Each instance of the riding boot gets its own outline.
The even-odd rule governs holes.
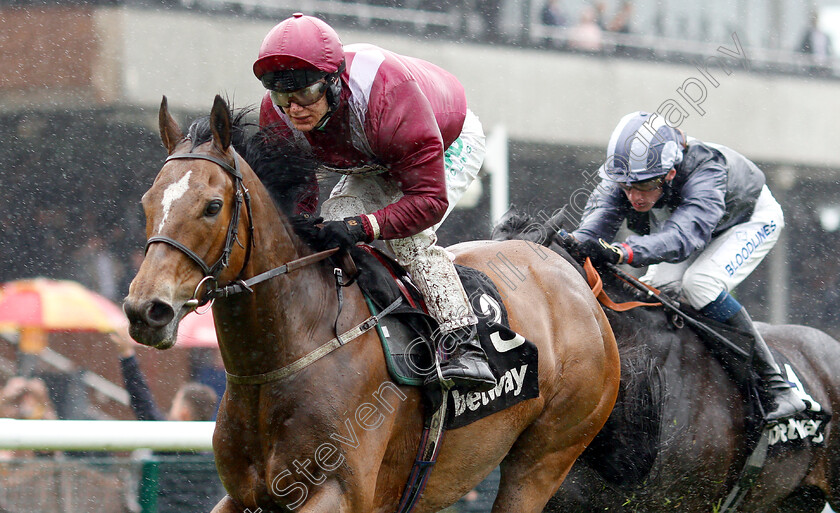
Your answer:
[[[448,359],[440,364],[441,374],[444,382],[448,382],[462,390],[478,391],[478,392],[490,390],[496,386],[496,380],[489,366],[487,356],[480,344],[475,325],[468,325],[446,334],[442,334],[438,343],[438,347],[453,350]],[[434,385],[438,383],[438,377],[436,373],[432,373],[426,380],[426,385]]]
[[[765,409],[765,421],[770,422],[790,417],[806,410],[806,405],[790,384],[782,376],[779,367],[776,363],[769,348],[763,338],[759,333],[744,307],[727,321],[729,325],[752,334],[755,340],[752,356],[752,366],[762,381],[759,393],[762,404]]]

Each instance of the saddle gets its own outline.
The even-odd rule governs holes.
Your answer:
[[[434,340],[439,324],[428,312],[422,295],[412,281],[410,276],[392,257],[371,245],[359,245],[349,250],[357,269],[357,281],[372,314],[381,312],[399,298],[403,301],[377,324],[376,329],[381,341],[389,373],[396,383],[409,386],[422,386],[428,373],[435,372],[436,345]],[[487,355],[491,369],[497,380],[497,387],[486,392],[464,392],[455,388],[449,393],[450,406],[447,410],[446,429],[459,428],[528,399],[538,397],[539,393],[537,368],[538,352],[535,345],[510,329],[506,310],[495,284],[481,271],[456,264],[456,269],[479,321],[477,328],[481,344]],[[440,395],[431,389],[424,392],[428,406],[434,411],[440,400]]]

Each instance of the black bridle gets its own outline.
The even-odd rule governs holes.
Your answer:
[[[233,209],[225,240],[225,245],[219,259],[211,266],[187,246],[170,237],[164,236],[155,236],[148,239],[145,246],[146,253],[152,243],[164,243],[173,247],[182,252],[201,268],[205,276],[199,283],[188,305],[193,308],[204,305],[218,297],[226,297],[246,291],[252,292],[251,287],[256,284],[322,260],[336,253],[338,248],[323,251],[294,260],[246,280],[241,279],[249,262],[254,240],[254,229],[250,195],[248,190],[244,185],[239,166],[239,155],[232,149],[234,166],[216,157],[205,154],[192,153],[171,155],[164,162],[177,159],[191,159],[206,160],[217,164],[233,178],[235,191]],[[218,276],[228,265],[234,242],[247,251],[242,268],[234,281],[223,287],[218,287]],[[243,202],[247,213],[249,242],[246,248],[238,239],[239,224]],[[201,289],[209,280],[214,285],[203,291]],[[337,280],[341,281],[341,277],[337,274]],[[350,284],[342,282],[342,287]]]
[[[185,245],[170,237],[160,235],[149,238],[144,246],[147,253],[151,244],[158,242],[167,244],[182,252],[200,267],[205,276],[195,293],[196,306],[205,304],[215,296],[212,289],[198,298],[200,285],[211,279],[215,284],[222,271],[228,266],[231,253],[235,242],[246,251],[244,262],[239,274],[234,281],[239,283],[250,259],[251,249],[254,243],[254,230],[249,191],[244,185],[239,165],[239,155],[231,148],[233,155],[233,166],[218,158],[211,155],[194,153],[171,155],[166,158],[165,163],[177,159],[188,159],[207,160],[218,165],[232,177],[234,184],[234,202],[230,221],[227,230],[224,247],[220,256],[214,264],[209,265],[198,255]],[[239,224],[243,202],[247,211],[249,244],[245,247],[238,239]]]
[[[171,237],[155,236],[148,239],[145,247],[146,253],[151,243],[164,243],[182,252],[201,268],[205,276],[198,284],[192,298],[185,304],[194,309],[219,297],[226,297],[246,291],[253,292],[251,286],[326,259],[338,252],[339,248],[328,249],[290,261],[246,280],[242,279],[250,257],[251,249],[254,245],[254,226],[249,192],[243,183],[243,178],[239,168],[239,155],[232,149],[234,162],[233,166],[214,156],[194,153],[170,155],[164,163],[177,159],[193,159],[206,160],[217,164],[233,178],[235,191],[233,210],[227,232],[224,249],[218,260],[211,267],[191,249]],[[403,302],[400,297],[377,314],[371,316],[344,333],[338,333],[338,320],[342,310],[343,298],[341,289],[354,281],[344,281],[342,269],[334,268],[338,305],[334,327],[337,336],[288,366],[264,374],[239,376],[226,373],[229,382],[245,385],[259,385],[284,379],[365,333],[378,325],[380,319],[389,314]],[[247,250],[243,266],[235,280],[226,286],[219,287],[217,280],[219,275],[228,265],[234,242]],[[247,247],[243,246],[237,237],[242,204],[247,208],[249,239]],[[202,292],[203,285],[212,279],[214,287]]]

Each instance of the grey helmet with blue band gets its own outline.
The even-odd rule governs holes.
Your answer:
[[[622,118],[611,135],[607,149],[607,159],[599,170],[600,177],[616,182],[629,184],[653,179],[665,175],[682,161],[685,138],[679,130],[668,125],[662,116],[639,111],[627,115]]]

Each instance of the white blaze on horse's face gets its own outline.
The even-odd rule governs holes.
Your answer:
[[[173,203],[184,195],[189,188],[189,179],[192,171],[190,170],[180,179],[176,182],[169,184],[163,194],[162,204],[163,214],[162,218],[157,228],[157,234],[161,233],[169,212]]]

